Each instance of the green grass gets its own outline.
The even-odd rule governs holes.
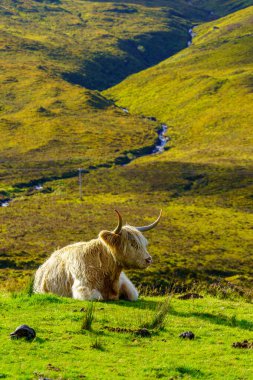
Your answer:
[[[116,379],[121,378],[144,379],[168,378],[183,379],[224,379],[229,380],[250,379],[252,371],[252,350],[232,348],[232,343],[246,339],[252,340],[253,334],[252,306],[241,299],[237,301],[219,300],[206,295],[204,299],[197,300],[181,301],[174,297],[171,302],[171,308],[164,328],[150,337],[141,338],[129,332],[120,332],[109,331],[105,326],[135,329],[146,320],[152,319],[156,311],[157,304],[165,299],[158,297],[146,297],[134,303],[123,302],[97,303],[95,312],[92,332],[83,333],[80,328],[84,312],[79,310],[88,303],[46,295],[37,295],[30,297],[19,295],[14,298],[7,294],[1,294],[1,311],[0,334],[1,338],[0,351],[0,371],[2,378],[13,379],[37,379],[41,376],[53,379],[79,379],[84,377],[88,379]],[[31,342],[20,340],[10,340],[8,335],[23,322],[36,329],[37,337]],[[190,329],[197,337],[192,341],[179,339],[179,334]]]
[[[169,313],[170,309],[171,298],[168,297],[164,299],[164,301],[157,305],[157,308],[151,321],[146,321],[143,325],[143,327],[154,330],[159,331],[164,329],[166,324],[166,319]]]
[[[85,314],[82,323],[81,328],[82,330],[86,330],[91,331],[92,327],[92,323],[94,319],[95,307],[93,302],[90,302],[88,305],[86,311],[85,309]]]

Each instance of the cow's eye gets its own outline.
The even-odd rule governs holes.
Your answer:
[[[139,247],[137,243],[135,242],[137,241],[131,241],[131,243],[130,243],[133,248],[138,249]]]
[[[139,246],[135,239],[130,235],[129,237],[129,241],[131,246],[132,247],[136,249],[140,248],[139,247]]]

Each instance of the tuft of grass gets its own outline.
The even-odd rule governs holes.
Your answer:
[[[97,335],[93,340],[90,347],[93,349],[100,350],[100,351],[104,351],[104,347],[102,342],[101,340]]]
[[[163,302],[159,304],[157,308],[151,321],[147,323],[146,323],[142,326],[149,329],[157,330],[161,330],[164,329],[166,321],[166,318],[169,312],[171,298],[167,297]]]
[[[28,282],[24,290],[24,293],[29,297],[31,297],[34,293],[33,287],[34,283],[34,276],[30,277],[30,279],[29,277]]]
[[[85,311],[85,314],[83,320],[82,319],[81,330],[84,331],[84,330],[91,331],[92,329],[92,324],[94,319],[94,315],[95,307],[94,302],[89,302]]]

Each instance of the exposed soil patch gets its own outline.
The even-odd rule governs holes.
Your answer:
[[[49,363],[47,366],[47,370],[48,369],[52,371],[58,372],[61,371],[58,367],[56,367]]]
[[[241,342],[234,342],[232,345],[232,347],[237,348],[249,349],[253,349],[253,342],[249,342],[248,340],[245,340]]]
[[[196,293],[188,293],[186,294],[185,294],[181,296],[178,297],[178,299],[183,300],[196,299],[200,299],[204,298],[203,296]]]
[[[116,327],[104,326],[104,330],[105,329],[112,332],[123,333],[132,333],[138,336],[145,337],[149,337],[151,336],[151,332],[148,329],[144,328],[136,329],[132,329]]]

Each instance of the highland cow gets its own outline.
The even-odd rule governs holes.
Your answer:
[[[116,210],[118,217],[118,224],[114,231],[101,231],[97,239],[94,239],[88,242],[81,242],[69,245],[54,252],[44,264],[39,267],[35,275],[34,286],[35,293],[50,293],[82,300],[117,300],[121,298],[133,301],[138,300],[138,293],[135,287],[122,270],[125,269],[145,269],[151,264],[152,259],[147,250],[147,241],[142,232],[147,231],[155,227],[158,223],[161,216],[161,212],[156,221],[147,226],[139,227],[135,227],[128,225],[123,226],[121,214]]]

